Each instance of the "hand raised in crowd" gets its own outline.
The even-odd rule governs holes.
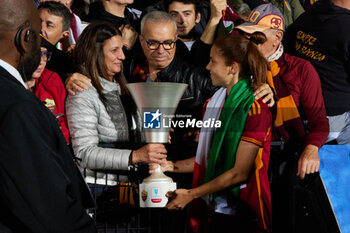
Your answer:
[[[65,84],[67,90],[70,95],[75,95],[75,91],[81,92],[88,89],[89,86],[92,86],[91,79],[79,73],[75,73],[71,75],[66,79]]]
[[[168,198],[168,202],[166,206],[164,207],[170,210],[180,210],[182,209],[195,198],[191,193],[191,190],[183,189],[177,189],[177,190],[170,192],[167,193],[166,196]]]
[[[211,8],[211,17],[216,18],[217,18],[221,19],[223,10],[226,10],[227,3],[226,0],[210,0]]]
[[[131,25],[127,24],[128,25],[122,25],[119,29],[122,33],[122,38],[123,44],[127,46],[130,50],[137,40],[138,36],[138,33],[133,29]]]
[[[210,1],[211,5],[211,15],[206,27],[200,38],[200,40],[206,44],[211,44],[214,42],[216,29],[222,17],[222,13],[226,8],[226,0],[212,0]]]
[[[271,107],[274,106],[275,102],[274,98],[274,94],[271,88],[268,84],[263,84],[258,88],[256,89],[254,95],[256,100],[263,98],[263,100],[261,100],[269,106],[267,107]]]
[[[319,171],[320,162],[318,154],[318,147],[310,144],[308,145],[307,145],[302,153],[300,158],[298,162],[298,169],[297,176],[299,176],[303,180],[306,174],[311,174]]]
[[[132,164],[141,162],[146,163],[151,163],[164,164],[166,163],[167,151],[164,145],[163,144],[155,143],[151,143],[144,146],[137,150],[133,151],[132,158]]]

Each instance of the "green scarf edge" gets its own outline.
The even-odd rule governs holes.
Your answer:
[[[222,124],[221,128],[216,130],[214,133],[212,142],[209,154],[207,167],[204,179],[204,184],[227,171],[233,167],[235,163],[236,153],[249,111],[255,99],[253,91],[251,87],[251,80],[248,78],[243,78],[236,84],[232,88],[229,95],[226,99],[220,117]],[[232,188],[228,188],[228,190],[235,198],[239,197],[240,186],[233,186]],[[220,159],[218,164],[219,155],[222,155],[221,151],[224,147],[226,151],[225,157]],[[211,199],[217,196],[221,192],[210,194]],[[234,119],[242,119],[240,120],[232,120]],[[236,132],[234,133],[227,133],[229,132]]]

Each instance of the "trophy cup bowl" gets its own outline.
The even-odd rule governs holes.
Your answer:
[[[140,113],[142,114],[143,128],[145,132],[146,140],[147,143],[167,143],[170,127],[164,128],[163,120],[165,115],[168,123],[174,114],[177,106],[182,96],[188,85],[181,83],[159,82],[146,82],[144,83],[135,83],[127,84],[127,88],[128,88],[137,106]],[[147,118],[151,118],[149,122]],[[157,117],[154,120],[153,117]],[[157,123],[161,124],[153,125]]]
[[[146,140],[147,143],[167,143],[169,134],[170,127],[165,127],[165,124],[161,121],[166,117],[169,123],[174,115],[177,106],[182,96],[188,85],[181,83],[159,82],[147,82],[143,83],[136,83],[126,84],[142,116],[143,128],[145,132]],[[168,191],[173,191],[176,189],[176,185],[171,178],[165,175],[164,174],[159,166],[154,172],[153,174],[143,180],[143,181],[139,186],[139,193],[140,207],[164,207],[168,201],[165,195]]]

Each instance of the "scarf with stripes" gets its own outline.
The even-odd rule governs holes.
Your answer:
[[[270,69],[267,73],[267,81],[271,88],[275,91],[277,102],[274,107],[273,111],[274,121],[274,135],[275,139],[279,139],[285,142],[289,140],[291,136],[289,132],[294,132],[298,138],[305,138],[305,133],[304,128],[298,109],[290,92],[286,84],[279,74],[280,68],[275,60],[270,62]]]

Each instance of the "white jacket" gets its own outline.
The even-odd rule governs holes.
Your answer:
[[[117,113],[113,120],[107,111],[106,107],[100,99],[97,90],[91,86],[88,90],[81,92],[76,92],[76,96],[69,95],[66,100],[66,111],[68,124],[72,140],[72,143],[75,156],[81,160],[79,165],[82,170],[86,169],[87,182],[95,182],[90,179],[96,175],[91,169],[123,170],[127,170],[129,157],[131,150],[125,149],[103,148],[98,146],[100,142],[108,143],[128,141],[129,137],[126,115],[121,101],[119,96],[120,88],[118,84],[107,80],[103,78],[99,78],[103,89],[103,93],[113,95],[114,104],[112,106]],[[104,184],[105,174],[98,173],[97,178]],[[107,180],[116,180],[116,176],[109,174]]]

